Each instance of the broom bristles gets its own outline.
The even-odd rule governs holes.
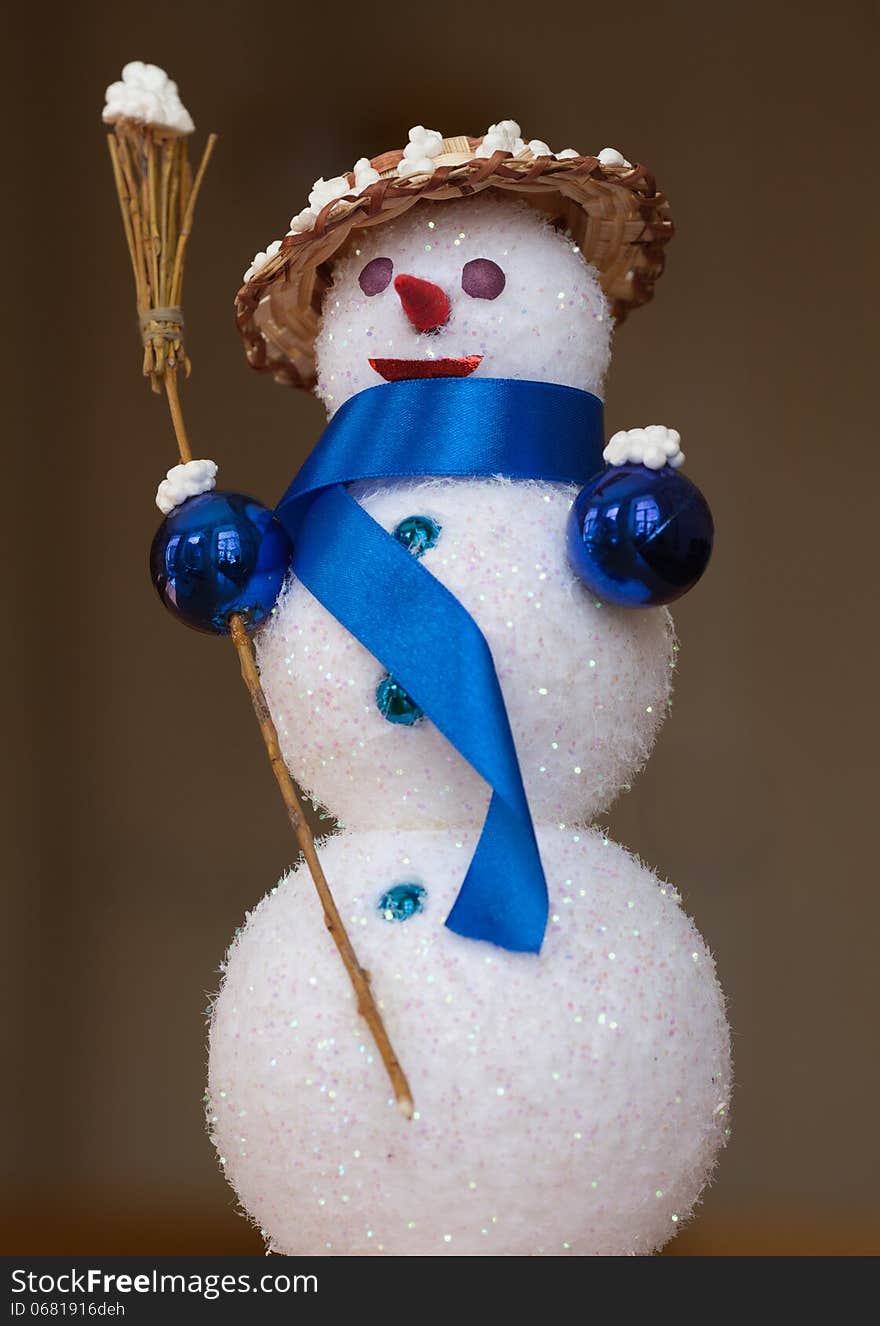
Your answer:
[[[107,139],[135,283],[137,307],[144,349],[143,372],[156,392],[162,391],[162,380],[182,367],[188,377],[191,365],[185,350],[183,316],[181,306],[186,247],[193,220],[195,205],[216,140],[216,134],[209,135],[195,179],[189,166],[186,137],[132,120],[119,120]]]

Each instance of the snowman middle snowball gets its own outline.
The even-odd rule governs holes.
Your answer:
[[[440,529],[435,545],[424,552],[424,566],[460,600],[488,639],[502,688],[534,821],[585,825],[609,804],[646,759],[668,705],[673,660],[671,619],[665,609],[634,612],[598,604],[575,576],[566,556],[565,527],[576,487],[540,482],[454,479],[354,485],[351,492],[389,532],[412,516],[429,517]],[[335,265],[317,342],[318,393],[331,416],[351,395],[382,383],[371,359],[409,360],[419,364],[480,357],[473,376],[546,381],[600,394],[610,355],[611,318],[596,273],[572,242],[521,201],[479,199],[415,207],[399,220],[359,234],[357,245]],[[289,768],[306,791],[353,830],[392,822],[398,829],[481,825],[490,797],[486,784],[426,718],[410,724],[389,722],[376,698],[386,674],[376,660],[293,578],[257,643],[262,679]],[[438,330],[417,331],[394,282],[402,276],[428,282],[447,296],[449,315]],[[503,289],[496,280],[468,295],[467,265],[485,262],[502,271]]]

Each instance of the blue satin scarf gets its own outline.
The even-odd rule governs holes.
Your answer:
[[[491,476],[583,484],[603,467],[603,402],[587,392],[552,384],[490,378],[435,378],[382,384],[353,396],[337,411],[275,512],[293,540],[293,572],[311,593],[376,658],[488,784],[493,792],[480,838],[446,925],[458,934],[516,951],[539,952],[545,933],[548,905],[546,882],[505,705],[489,646],[467,609],[408,550],[374,520],[346,489],[352,481]]]

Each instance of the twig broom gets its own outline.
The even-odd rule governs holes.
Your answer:
[[[191,365],[185,350],[182,296],[185,255],[198,194],[217,139],[210,134],[194,179],[189,165],[186,136],[142,118],[116,118],[108,142],[125,235],[132,265],[143,346],[143,374],[149,377],[153,391],[166,396],[182,464],[193,459],[177,389],[180,370],[188,377]],[[324,920],[344,964],[356,996],[358,1011],[367,1023],[385,1066],[399,1108],[405,1117],[412,1118],[413,1102],[408,1082],[392,1046],[370,986],[368,973],[361,967],[330,890],[317,853],[315,841],[279,747],[278,737],[259,678],[253,644],[241,613],[229,618],[230,634],[279,791],[323,908]]]

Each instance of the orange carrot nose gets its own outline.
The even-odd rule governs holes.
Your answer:
[[[437,329],[447,322],[450,312],[450,302],[443,290],[433,283],[408,274],[399,274],[394,281],[394,285],[409,320],[418,331],[427,332]]]

